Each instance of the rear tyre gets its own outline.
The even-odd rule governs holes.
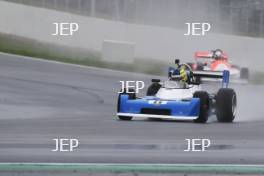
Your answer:
[[[156,95],[156,94],[159,90],[161,88],[161,84],[160,84],[156,82],[153,83],[148,87],[146,95],[148,96],[152,96]]]
[[[193,63],[190,62],[186,64],[189,65],[192,69],[194,64],[194,63]]]
[[[233,122],[234,119],[236,114],[236,109],[237,103],[236,94],[234,90],[229,88],[221,88],[218,92],[216,96],[216,115],[219,122]]]
[[[201,63],[197,63],[197,67],[196,70],[199,71],[203,71],[204,69],[204,65]],[[202,81],[200,77],[196,77],[196,82],[200,84],[202,83]]]
[[[197,67],[196,70],[201,71],[205,70],[204,69],[204,67],[203,63],[197,63]]]
[[[135,92],[134,89],[127,89],[129,90],[128,92],[126,88],[125,90],[124,88],[124,92],[119,94],[118,97],[117,108],[117,112],[120,112],[120,101],[121,101],[120,99],[121,95],[125,95],[124,94],[129,96],[129,100],[136,99],[136,94],[134,93],[129,93],[131,92]],[[128,116],[118,116],[120,120],[124,120],[129,121],[127,120],[132,120],[132,117]]]
[[[249,78],[249,69],[247,68],[241,68],[240,73],[240,77],[241,79],[245,79],[248,80]]]
[[[196,91],[193,96],[195,98],[200,98],[200,106],[199,117],[193,121],[196,123],[206,123],[208,119],[209,111],[209,96],[207,92],[203,91]]]

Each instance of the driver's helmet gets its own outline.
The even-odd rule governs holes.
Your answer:
[[[182,81],[187,82],[189,79],[189,74],[187,72],[186,67],[187,66],[183,65],[179,67],[174,70],[171,76],[172,79],[178,81]]]
[[[213,51],[213,58],[217,60],[221,59],[222,57],[223,59],[223,51],[219,49],[217,49]]]

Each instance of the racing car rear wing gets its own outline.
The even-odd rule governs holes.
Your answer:
[[[213,55],[212,51],[198,51],[193,55],[195,55],[195,59],[197,60],[203,58],[212,58],[213,56]],[[223,51],[222,56],[224,59],[228,59],[228,55],[224,52]]]
[[[195,52],[195,59],[202,58],[212,58],[212,56],[213,56],[211,52],[207,51],[198,51],[200,52]]]
[[[223,88],[227,88],[228,87],[230,74],[228,70],[223,70],[225,71],[193,71],[193,75],[194,77],[205,78],[211,78],[222,79],[222,86]]]

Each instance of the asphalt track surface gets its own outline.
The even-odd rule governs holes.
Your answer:
[[[263,138],[264,130],[264,107],[264,85],[233,85],[237,92],[238,98],[238,112],[235,122],[231,124],[217,123],[213,117],[207,124],[196,124],[189,122],[163,121],[156,121],[145,119],[136,119],[132,121],[120,121],[115,117],[117,92],[120,88],[119,80],[142,80],[149,84],[151,76],[115,71],[93,68],[75,66],[5,54],[0,54],[0,162],[45,162],[52,163],[56,162],[75,163],[173,163],[214,164],[264,164],[264,142]],[[212,145],[206,152],[183,152],[187,145],[185,138],[207,138],[211,140]],[[79,147],[71,152],[51,152],[55,147],[54,138],[77,138],[80,143]],[[216,89],[218,85],[209,85],[208,89]]]

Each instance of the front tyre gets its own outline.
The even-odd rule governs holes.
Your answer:
[[[236,94],[234,90],[229,88],[221,88],[218,92],[216,96],[216,115],[219,122],[229,122],[227,123],[233,122],[234,119],[236,114],[237,101]]]
[[[124,89],[123,93],[120,93],[118,96],[117,108],[117,112],[120,112],[120,106],[121,98],[120,100],[121,96],[122,95],[128,95],[129,97],[128,96],[129,100],[131,100],[136,99],[136,95],[134,89],[129,89],[127,92],[127,89]],[[126,120],[124,121],[132,120],[132,117],[128,116],[118,116],[120,120]],[[132,92],[134,93],[131,93]]]
[[[120,120],[127,121],[133,120],[132,119],[132,117],[128,116],[118,116]]]
[[[240,78],[243,79],[248,80],[249,78],[249,69],[247,68],[241,68],[240,73]]]
[[[196,123],[206,123],[208,119],[209,111],[209,96],[207,92],[203,91],[196,91],[193,96],[195,98],[199,98],[200,100],[200,106],[199,117],[193,121]]]

